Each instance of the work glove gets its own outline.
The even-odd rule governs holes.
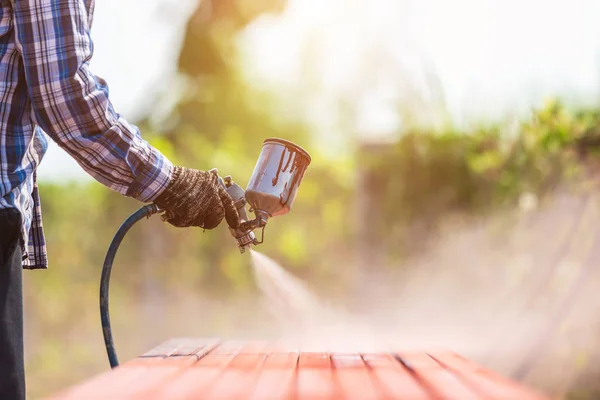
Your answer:
[[[172,178],[168,186],[155,200],[155,204],[165,211],[161,219],[177,227],[187,227],[194,226],[206,229],[212,229],[218,226],[224,217],[230,227],[235,228],[239,227],[239,216],[233,201],[220,182],[216,173],[203,171],[181,167],[175,167]]]

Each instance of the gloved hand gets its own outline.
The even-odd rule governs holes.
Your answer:
[[[239,227],[239,216],[232,199],[220,183],[217,174],[209,172],[196,170],[183,167],[175,167],[171,181],[168,186],[155,200],[155,204],[165,210],[164,220],[177,227],[185,227],[194,226],[206,229],[212,229],[218,226],[224,217],[230,227],[235,228]]]

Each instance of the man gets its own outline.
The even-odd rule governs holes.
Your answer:
[[[154,202],[166,210],[164,219],[176,227],[194,226],[213,229],[225,218],[231,227],[238,226],[238,216],[232,201],[212,173],[173,166],[168,159],[142,139],[137,128],[130,124],[117,113],[109,100],[106,82],[92,74],[88,65],[93,53],[93,44],[90,37],[94,0],[0,0],[0,399],[25,399],[23,352],[22,268],[33,269],[48,268],[36,177],[36,170],[46,149],[48,136],[67,152],[96,180],[115,191],[143,202]]]

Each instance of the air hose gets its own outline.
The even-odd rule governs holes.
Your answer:
[[[118,230],[113,238],[106,255],[102,271],[100,287],[100,307],[101,321],[106,351],[110,364],[111,368],[116,368],[119,364],[113,341],[109,310],[109,288],[110,278],[113,262],[119,247],[124,237],[134,224],[144,218],[147,218],[161,211],[155,204],[150,204],[142,207],[128,217]]]

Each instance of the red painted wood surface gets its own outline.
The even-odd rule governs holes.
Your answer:
[[[538,400],[547,399],[543,395],[501,376],[455,354],[441,351],[423,352],[363,354],[359,353],[326,353],[304,352],[281,344],[261,342],[244,342],[191,339],[172,339],[147,353],[115,369],[102,374],[51,397],[47,400],[89,400],[100,399],[123,400],[193,400],[197,399],[258,400],[339,400],[402,399],[411,400],[458,399]]]

